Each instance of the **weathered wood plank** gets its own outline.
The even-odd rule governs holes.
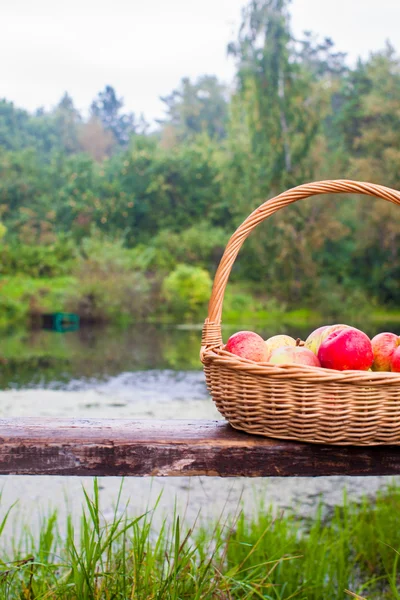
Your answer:
[[[234,430],[224,421],[194,421],[110,420],[29,418],[0,419],[0,474],[130,476],[189,476],[200,475],[229,477],[238,476],[298,476],[349,475],[391,475],[400,474],[400,446],[362,447],[324,446],[267,439],[250,435]]]

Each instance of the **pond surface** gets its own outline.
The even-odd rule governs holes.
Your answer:
[[[35,387],[58,389],[75,389],[95,382],[106,381],[121,374],[150,370],[201,371],[202,367],[199,357],[201,338],[201,325],[162,326],[141,324],[128,329],[96,328],[91,329],[85,328],[75,332],[63,333],[42,330],[17,332],[2,339],[0,345],[0,353],[7,361],[0,370],[0,385],[1,389]],[[250,327],[266,338],[277,333],[272,328],[258,327]],[[286,327],[285,332],[296,337],[306,336],[310,331]],[[224,328],[223,335],[227,338],[239,328],[230,326]]]
[[[0,416],[66,416],[108,418],[215,419],[220,418],[207,392],[199,356],[201,328],[143,325],[124,330],[83,330],[64,334],[46,331],[17,332],[2,339],[0,355],[6,362],[0,366]],[[357,497],[364,493],[374,493],[389,477],[352,478],[344,477],[314,478],[224,479],[203,477],[185,478],[125,478],[123,498],[130,499],[131,512],[141,512],[153,504],[161,491],[160,513],[170,513],[174,503],[190,523],[201,509],[202,518],[217,518],[223,509],[229,513],[237,510],[238,504],[251,513],[260,500],[280,508],[292,508],[302,514],[313,512],[320,495],[328,505],[340,502],[345,486],[351,496]],[[0,478],[0,485],[3,489],[1,505],[3,512],[13,501],[19,501],[19,512],[25,519],[32,520],[32,515],[57,505],[63,516],[67,508],[78,514],[82,498],[82,483],[90,488],[91,478],[9,476]],[[102,497],[105,515],[111,512],[122,480],[112,478],[101,478]],[[304,339],[312,328],[301,330],[289,327],[280,332]],[[247,328],[257,331],[266,338],[278,332],[253,326]],[[235,327],[224,330],[224,338],[239,328]],[[372,327],[363,329],[371,336],[378,331]],[[391,330],[390,324],[378,330]]]
[[[6,359],[3,365],[0,361],[0,389],[17,389],[36,388],[76,390],[107,382],[116,377],[113,387],[118,387],[118,381],[124,389],[128,386],[129,374],[148,371],[202,371],[202,366],[199,357],[201,338],[201,325],[166,326],[145,324],[140,324],[127,329],[97,328],[83,328],[75,332],[63,333],[41,330],[16,332],[2,337],[0,341],[0,358]],[[241,326],[223,326],[223,336],[225,340],[238,329],[249,329],[257,332],[266,339],[278,333],[283,333],[305,340],[314,327],[299,327],[291,326],[279,327],[248,324]],[[366,324],[361,328],[371,337],[380,331],[397,331],[399,325],[388,324],[378,325]],[[155,385],[154,374],[139,376],[149,380],[149,385]],[[190,375],[187,375],[188,386],[190,390]],[[185,378],[181,379],[181,389]],[[171,387],[169,392],[174,393]]]

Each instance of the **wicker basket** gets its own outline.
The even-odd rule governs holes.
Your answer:
[[[400,374],[388,372],[338,371],[299,365],[275,365],[250,361],[224,351],[221,332],[221,316],[224,293],[232,266],[244,241],[256,226],[277,211],[298,200],[319,194],[342,193],[357,193],[381,198],[400,205],[400,192],[379,185],[345,180],[331,180],[301,185],[265,202],[244,221],[229,240],[215,277],[208,313],[203,329],[201,353],[208,388],[219,411],[233,427],[251,433],[270,437],[310,442],[346,445],[374,445],[391,444],[400,445]]]

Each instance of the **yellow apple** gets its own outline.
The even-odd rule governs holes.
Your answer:
[[[265,342],[266,347],[268,351],[268,356],[271,356],[272,352],[278,348],[286,346],[296,346],[296,340],[288,335],[276,335],[267,339]]]
[[[335,331],[340,331],[343,329],[349,328],[350,326],[343,324],[336,324],[332,325],[328,325],[320,327],[313,331],[308,337],[305,342],[304,346],[318,356],[318,351],[320,346],[325,340],[329,335]]]

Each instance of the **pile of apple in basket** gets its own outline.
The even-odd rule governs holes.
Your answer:
[[[253,331],[240,331],[232,335],[225,346],[225,350],[240,357],[257,362],[266,362],[277,365],[293,364],[327,368],[342,371],[346,370],[381,371],[400,372],[400,337],[393,333],[387,332],[380,333],[371,340],[365,333],[356,328],[343,324],[334,324],[320,327],[311,333],[304,343],[287,335],[275,335],[264,341],[262,337]]]

